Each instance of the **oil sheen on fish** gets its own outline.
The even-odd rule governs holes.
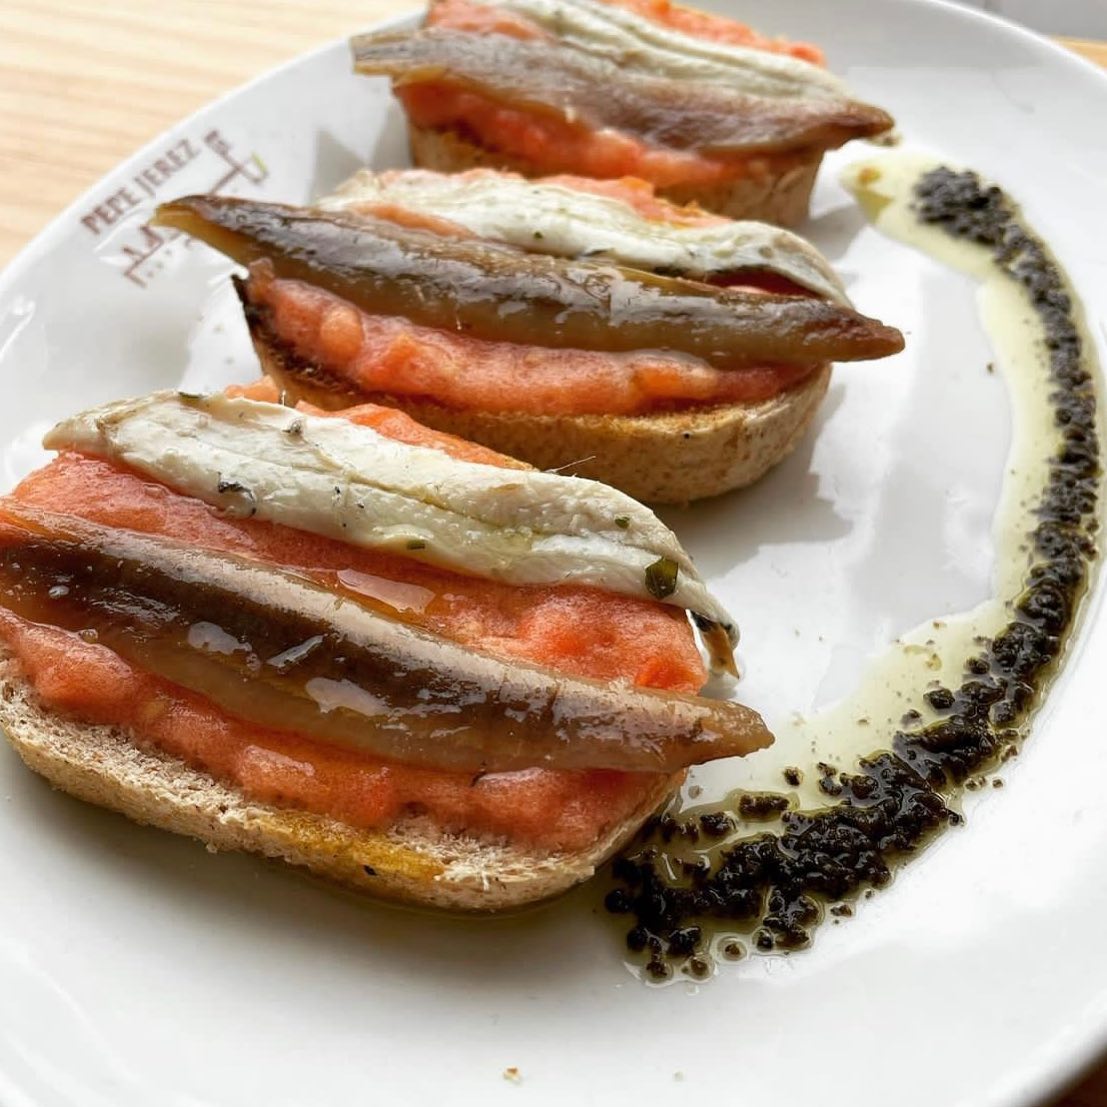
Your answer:
[[[237,556],[8,504],[0,508],[0,603],[28,619],[82,633],[143,668],[206,697],[230,713],[267,727],[289,730],[411,765],[458,772],[508,771],[538,766],[671,773],[701,761],[747,753],[772,741],[758,714],[739,705],[559,674],[530,663],[501,660],[383,615],[371,606],[274,567]]]
[[[389,32],[356,36],[352,41],[355,69],[363,74],[390,76],[396,85],[429,82],[478,94],[490,101],[575,123],[593,130],[612,128],[656,147],[722,157],[833,149],[854,138],[883,134],[894,122],[883,110],[855,101],[831,98],[784,98],[746,93],[728,85],[661,76],[556,43],[489,34],[472,34],[448,29],[430,28],[412,32]]]
[[[414,170],[376,172],[364,168],[314,205],[320,210],[353,213],[383,204],[448,221],[482,238],[505,242],[519,248],[571,258],[609,261],[623,266],[699,280],[743,271],[772,274],[828,299],[850,306],[840,280],[827,260],[800,236],[762,222],[719,219],[689,225],[646,217],[620,198],[579,189],[557,181],[529,180],[516,174],[482,170],[453,174]]]
[[[536,346],[604,351],[665,350],[685,354],[722,369],[772,365],[813,365],[828,361],[868,360],[900,351],[904,343],[900,332],[843,306],[807,297],[743,292],[608,265],[531,253],[502,244],[444,236],[378,219],[216,196],[191,196],[162,205],[153,222],[187,231],[244,264],[267,259],[278,277],[302,280],[338,295],[370,314],[403,316],[415,323],[483,339]]]
[[[344,419],[306,415],[278,405],[217,394],[203,397],[164,392],[87,411],[58,424],[45,438],[46,448],[75,450],[125,464],[177,490],[237,514],[248,515],[368,548],[389,550],[465,574],[521,584],[580,584],[675,605],[695,615],[711,650],[713,667],[733,671],[732,645],[737,639],[736,623],[709,592],[676,537],[646,506],[599,482],[529,469],[510,469],[459,460],[433,448],[406,444]]]

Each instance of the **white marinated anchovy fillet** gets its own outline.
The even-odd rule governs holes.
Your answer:
[[[752,95],[781,99],[850,99],[848,91],[841,80],[821,67],[789,55],[695,37],[618,7],[595,0],[476,0],[481,3],[519,13],[554,34],[560,42],[592,54],[611,58],[621,65],[666,78],[727,85],[734,90]]]
[[[71,448],[118,461],[233,514],[264,519],[367,548],[388,550],[467,574],[518,584],[575,583],[682,607],[698,619],[725,628],[725,635],[705,633],[716,667],[731,668],[734,662],[722,640],[737,641],[735,622],[709,592],[673,533],[647,508],[626,495],[595,481],[534,470],[510,469],[455,459],[440,450],[402,443],[344,419],[306,415],[283,406],[216,394],[207,396],[162,392],[93,409],[60,423],[43,440],[48,449]]]
[[[726,221],[696,226],[679,225],[645,217],[623,200],[491,170],[474,170],[457,176],[421,170],[375,172],[363,169],[315,206],[324,211],[348,211],[362,205],[389,204],[452,221],[479,236],[535,251],[569,257],[605,258],[626,266],[696,278],[747,268],[778,274],[822,296],[848,306],[849,301],[833,268],[814,247],[795,234],[757,221]]]

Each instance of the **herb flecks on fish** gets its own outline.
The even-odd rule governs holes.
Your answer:
[[[718,668],[732,670],[737,624],[710,593],[675,536],[651,511],[624,494],[594,481],[534,470],[512,469],[460,460],[432,447],[408,445],[346,420],[296,413],[297,434],[289,435],[289,410],[279,405],[217,395],[184,401],[176,393],[164,392],[95,409],[60,423],[44,440],[49,449],[71,448],[126,464],[182,492],[229,511],[287,525],[367,548],[391,550],[469,575],[522,584],[580,584],[647,599],[658,599],[694,614]],[[626,518],[626,528],[612,521]]]

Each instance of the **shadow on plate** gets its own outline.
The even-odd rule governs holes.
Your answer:
[[[34,826],[39,849],[64,851],[107,897],[124,885],[128,894],[158,899],[151,917],[191,918],[202,933],[224,931],[233,948],[257,949],[259,957],[299,958],[327,962],[331,971],[365,974],[367,982],[382,966],[443,981],[458,980],[473,990],[551,986],[565,975],[574,940],[587,939],[597,926],[609,930],[611,947],[588,941],[609,969],[618,967],[619,940],[614,929],[605,926],[598,888],[586,886],[549,903],[511,915],[482,918],[399,907],[351,893],[281,863],[239,853],[207,854],[195,841],[132,823],[122,816],[86,804],[57,791],[17,763],[14,753],[4,750],[5,771],[20,810],[10,813]]]
[[[846,536],[852,528],[852,521],[838,513],[833,501],[820,495],[821,478],[811,462],[822,426],[832,418],[844,399],[843,386],[833,383],[815,421],[793,453],[755,484],[685,507],[667,507],[657,510],[664,522],[676,531],[695,559],[699,570],[705,577],[718,577],[753,559],[760,547],[796,542],[829,542]],[[719,531],[725,528],[729,540],[724,544],[718,541]]]

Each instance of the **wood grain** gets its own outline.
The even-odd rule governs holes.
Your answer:
[[[1060,37],[1057,41],[1090,60],[1102,66],[1107,67],[1107,42],[1094,41],[1085,39]]]
[[[407,0],[134,0],[116,0],[110,6],[94,0],[4,0],[0,7],[0,266],[5,263],[59,211],[132,152],[184,116],[268,68],[327,41],[420,6]],[[1104,1064],[1061,1101],[1062,1107],[1107,1107],[1107,1068]],[[1064,38],[1060,40],[1084,56],[1107,67],[1107,43]]]
[[[181,118],[265,70],[325,42],[422,5],[406,0],[116,0],[108,5],[91,0],[5,0],[0,5],[0,267],[51,218],[127,156]]]
[[[165,0],[119,0],[107,6],[90,0],[5,0],[0,6],[0,267],[52,217],[128,155],[179,119],[266,69],[333,38],[349,34],[380,19],[419,7],[410,0]],[[1071,39],[1062,41],[1086,56],[1107,66],[1107,44]]]

